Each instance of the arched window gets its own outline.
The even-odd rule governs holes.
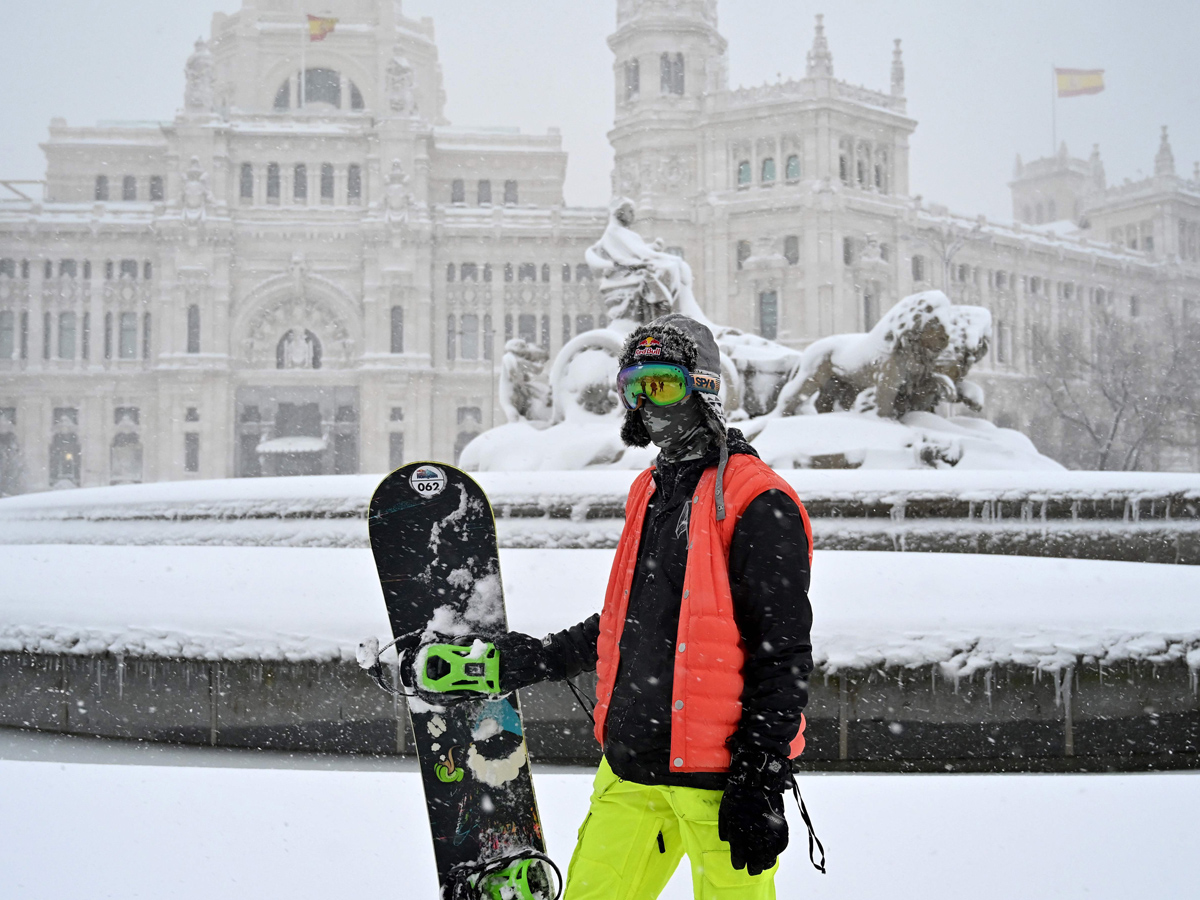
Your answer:
[[[571,319],[570,315],[564,313],[562,317],[562,342],[565,344],[570,341],[572,336],[571,327]]]
[[[550,280],[550,268],[549,264],[543,264],[541,268],[541,281],[548,283]]]
[[[492,282],[493,278],[493,268],[491,263],[485,263],[483,267],[483,280],[486,284]]]
[[[839,141],[839,153],[838,168],[840,180],[845,184],[849,185],[851,178],[851,164],[852,148],[849,139],[843,139]]]
[[[926,276],[925,267],[925,260],[923,256],[915,254],[912,258],[911,270],[912,268],[912,277],[914,282],[923,282]]]
[[[187,314],[186,345],[186,352],[190,354],[196,354],[200,353],[200,309],[198,305],[194,304],[188,307]]]
[[[491,314],[485,314],[483,320],[483,331],[482,335],[483,347],[483,356],[485,360],[492,360],[494,340],[493,322]]]
[[[855,260],[855,243],[853,238],[848,236],[843,238],[843,263],[846,265],[852,265]]]
[[[122,179],[122,200],[127,202],[136,201],[137,197],[137,184],[135,176],[127,175]]]
[[[61,432],[54,435],[51,442],[49,458],[50,482],[51,487],[73,485],[78,487],[81,456],[81,450],[77,434],[73,432],[67,433]],[[72,408],[71,412],[78,412]]]
[[[768,290],[759,293],[759,334],[769,340],[774,340],[778,333],[778,296],[776,291]]]
[[[744,264],[749,258],[751,254],[751,246],[749,241],[745,240],[739,240],[736,245],[736,263],[739,270],[743,268]]]
[[[744,188],[750,185],[752,178],[751,162],[743,160],[738,163],[737,170],[737,187]]]
[[[77,262],[73,259],[62,259],[59,263],[59,276],[73,278],[77,276]]]
[[[475,314],[464,314],[461,320],[461,357],[465,360],[475,360],[479,358],[479,317]]]
[[[446,280],[449,284],[455,281],[456,271],[456,267],[454,263],[448,263],[446,271]]]
[[[144,261],[142,269],[144,280],[149,280],[152,278],[153,268],[151,261]]]
[[[9,258],[0,259],[0,275],[6,276],[10,278],[16,278],[16,263],[15,259]]]
[[[1130,317],[1138,317],[1140,314],[1140,302],[1139,297],[1135,295],[1131,295],[1129,299],[1129,313]]]
[[[95,180],[94,199],[97,201],[109,201],[109,187],[107,175],[98,175]]]
[[[308,194],[307,187],[307,168],[305,163],[299,163],[294,166],[293,179],[293,202],[301,204],[306,202]]]
[[[775,161],[773,157],[768,157],[762,160],[761,167],[761,183],[768,184],[774,183],[776,176],[776,170]]]
[[[284,111],[288,110],[290,106],[291,83],[290,79],[284,81],[278,89],[274,99],[273,106],[274,110],[279,111]]]
[[[404,325],[403,308],[400,306],[392,306],[390,313],[390,352],[394,354],[404,353]]]
[[[150,176],[149,183],[149,198],[151,202],[158,202],[164,200],[164,184],[162,176]]]
[[[360,203],[362,198],[362,172],[361,167],[357,164],[350,164],[347,171],[347,201],[349,205],[356,205]]]
[[[676,95],[682,96],[685,92],[685,72],[684,57],[682,53],[677,53],[672,60],[671,73],[672,79],[671,92]]]
[[[784,255],[786,260],[789,265],[794,265],[798,264],[800,258],[799,237],[794,235],[785,236],[784,243]]]
[[[660,90],[661,94],[666,95],[672,93],[672,67],[671,58],[669,53],[663,52],[660,57]]]
[[[888,157],[886,151],[879,151],[876,156],[874,171],[874,180],[875,188],[882,193],[888,193],[889,189],[888,164]]]
[[[280,202],[281,187],[281,177],[279,164],[275,163],[269,163],[267,169],[267,185],[266,194],[268,203],[277,204]]]
[[[640,92],[640,71],[638,59],[635,57],[625,62],[624,67],[624,74],[625,86],[624,97],[627,102],[638,96]]]
[[[110,450],[110,470],[111,484],[141,483],[143,475],[143,449],[138,433],[134,430],[118,432],[114,437]],[[124,427],[132,428],[133,423],[131,422]],[[118,421],[118,427],[123,423]]]
[[[856,183],[859,188],[864,188],[868,186],[867,179],[867,163],[861,151],[856,157]]]
[[[113,313],[107,312],[104,318],[104,359],[109,361],[112,357],[113,319]]]
[[[504,188],[504,204],[507,206],[518,204],[518,182],[515,180],[506,180]]]
[[[75,359],[76,341],[76,313],[68,311],[59,313],[58,330],[58,358],[66,360]]]
[[[144,313],[142,319],[142,360],[150,360],[152,328],[151,313]]]
[[[589,266],[585,263],[581,263],[576,265],[575,273],[577,283],[578,282],[591,281],[593,277],[593,274]]]
[[[341,108],[341,80],[340,75],[337,71],[326,68],[308,68],[305,72],[303,100],[306,107],[319,103],[329,104],[335,108]]]
[[[793,181],[798,180],[801,176],[799,155],[793,154],[787,157],[785,168],[785,178],[789,181]]]
[[[447,361],[454,361],[456,354],[456,329],[457,325],[455,316],[451,314],[447,316]]]
[[[477,185],[477,204],[481,206],[490,206],[492,202],[492,198],[491,181],[487,179],[480,179]]]
[[[461,204],[465,203],[465,187],[463,179],[454,179],[451,184],[451,204]]]
[[[462,263],[460,267],[460,280],[464,282],[469,281],[478,282],[478,266],[474,263]]]
[[[535,264],[530,262],[520,263],[518,274],[518,281],[537,281],[537,269]]]
[[[14,357],[15,343],[15,318],[12,310],[0,310],[0,360],[10,360]]]
[[[307,329],[291,328],[282,335],[276,345],[276,369],[320,369],[322,365],[322,349],[320,341],[314,333]]]
[[[562,266],[562,281],[568,284],[571,280],[571,268],[570,264],[564,263]]]
[[[350,84],[350,106],[352,110],[362,110],[365,106],[363,97],[361,92],[352,81]]]
[[[244,204],[252,202],[253,198],[254,184],[254,178],[253,167],[251,163],[246,162],[241,165],[239,181],[239,196],[242,203]]]
[[[137,359],[138,332],[138,318],[136,313],[130,312],[121,312],[118,318],[119,327],[118,340],[118,355],[120,359]]]
[[[119,276],[122,278],[136,279],[138,275],[138,264],[136,260],[122,259],[119,265]]]
[[[322,163],[320,171],[320,199],[323,204],[332,204],[334,197],[334,166],[330,163]]]

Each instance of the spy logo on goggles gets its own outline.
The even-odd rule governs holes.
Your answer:
[[[618,391],[623,405],[630,410],[636,410],[646,401],[660,407],[673,405],[684,400],[695,390],[716,394],[719,389],[719,379],[709,375],[694,375],[682,366],[665,363],[642,363],[624,368],[617,374]]]
[[[662,355],[663,349],[661,342],[652,336],[648,336],[638,344],[634,354],[636,358],[649,357],[658,357]]]

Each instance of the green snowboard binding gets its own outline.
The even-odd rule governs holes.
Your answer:
[[[494,698],[504,694],[500,687],[499,652],[489,639],[476,635],[429,635],[414,631],[381,647],[376,639],[368,639],[359,645],[358,660],[361,667],[368,672],[381,687],[393,694],[411,693],[430,703],[441,704],[478,700],[482,694]],[[406,690],[398,692],[387,683],[380,655],[393,645],[397,651],[400,682]]]
[[[524,850],[498,857],[479,865],[463,864],[454,871],[446,900],[556,900],[561,894],[562,885],[561,874],[556,866],[546,855],[534,850]]]
[[[416,653],[414,669],[416,688],[434,694],[465,691],[499,696],[499,654],[494,644],[481,638],[468,636],[455,638],[456,643],[442,642],[422,644]]]

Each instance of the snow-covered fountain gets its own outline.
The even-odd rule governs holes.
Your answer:
[[[585,332],[567,343],[551,363],[545,351],[518,338],[506,343],[498,391],[508,422],[479,436],[463,450],[461,465],[475,471],[568,470],[599,468],[642,469],[654,457],[654,448],[626,448],[619,439],[621,409],[614,389],[619,351],[626,335],[638,325],[675,310],[707,324],[721,349],[722,397],[729,421],[743,430],[765,460],[776,468],[870,468],[1059,469],[1058,463],[1038,453],[1027,437],[977,417],[936,413],[940,404],[960,404],[977,413],[984,405],[983,389],[966,379],[971,367],[986,354],[991,334],[991,314],[981,307],[953,305],[941,291],[926,291],[903,298],[866,334],[833,334],[799,350],[710,321],[694,297],[691,267],[681,258],[665,251],[661,239],[649,243],[633,229],[634,203],[624,197],[615,201],[604,234],[586,253],[587,262],[598,275],[609,318],[607,327]]]

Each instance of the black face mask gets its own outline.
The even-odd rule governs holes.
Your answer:
[[[639,413],[652,441],[660,450],[663,461],[672,463],[701,457],[708,448],[712,436],[700,407],[700,401],[693,395],[672,406],[659,407],[646,403],[640,408]]]

